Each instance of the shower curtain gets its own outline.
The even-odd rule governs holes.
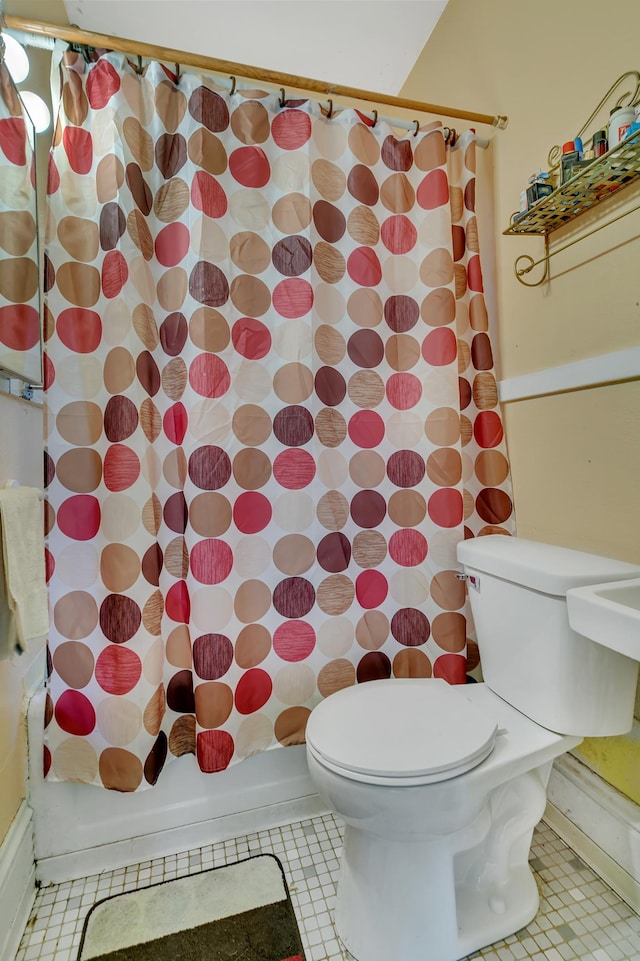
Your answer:
[[[451,150],[439,123],[402,137],[354,109],[327,116],[320,104],[257,90],[225,91],[214,79],[152,63],[138,70],[121,54],[103,51],[90,58],[64,53],[59,116],[49,165],[46,263],[47,555],[52,613],[44,764],[50,779],[88,782],[127,792],[154,785],[167,759],[193,752],[202,771],[213,772],[271,747],[303,743],[306,720],[316,701],[348,685],[385,677],[432,676],[464,683],[468,635],[464,585],[456,578],[456,543],[462,538],[512,527],[509,476],[488,331],[475,213],[474,137],[469,133]]]

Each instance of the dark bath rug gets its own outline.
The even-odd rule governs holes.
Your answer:
[[[236,863],[108,898],[94,904],[85,921],[77,961],[304,961],[304,953],[281,863],[274,855],[260,855]]]

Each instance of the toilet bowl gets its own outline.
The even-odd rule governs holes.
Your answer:
[[[574,633],[568,626],[565,591],[582,584],[638,576],[639,567],[515,538],[491,536],[461,544],[458,556],[474,586],[469,592],[483,661],[487,649],[484,683],[453,686],[434,678],[396,678],[366,682],[332,694],[312,711],[306,731],[309,772],[322,799],[346,822],[335,915],[338,936],[357,961],[455,961],[516,931],[534,918],[540,898],[528,862],[532,833],[545,809],[547,784],[554,759],[577,745],[589,733],[616,734],[631,727],[638,663]]]

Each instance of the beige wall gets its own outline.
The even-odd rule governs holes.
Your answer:
[[[494,132],[481,126],[478,133],[491,134],[497,231],[484,231],[483,253],[485,264],[495,244],[500,379],[640,345],[640,214],[632,215],[551,259],[551,281],[531,290],[519,285],[513,274],[514,258],[526,253],[537,259],[544,252],[541,238],[502,237],[530,173],[546,168],[548,148],[572,139],[621,72],[638,67],[639,5],[623,0],[609,0],[605,7],[597,0],[541,0],[534,8],[520,0],[451,0],[402,91],[405,96],[510,118],[507,130]],[[640,382],[635,381],[510,403],[504,409],[512,468],[518,534],[640,563]],[[640,771],[640,741],[630,737],[584,742],[580,755],[609,781],[640,803],[640,777],[629,778],[629,768]],[[608,217],[640,202],[640,188],[633,186],[606,207],[553,234],[552,245],[559,246]],[[600,114],[598,126],[605,126],[609,108]],[[464,121],[451,121],[452,125],[463,129]]]

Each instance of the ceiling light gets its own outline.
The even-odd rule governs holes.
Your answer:
[[[46,130],[49,126],[51,117],[50,112],[43,98],[36,94],[30,91],[21,90],[19,93],[24,106],[35,129],[36,133],[40,133]]]
[[[27,53],[21,45],[10,35],[6,33],[2,33],[2,39],[5,45],[4,60],[15,84],[18,84],[25,80],[29,73],[29,61]]]

